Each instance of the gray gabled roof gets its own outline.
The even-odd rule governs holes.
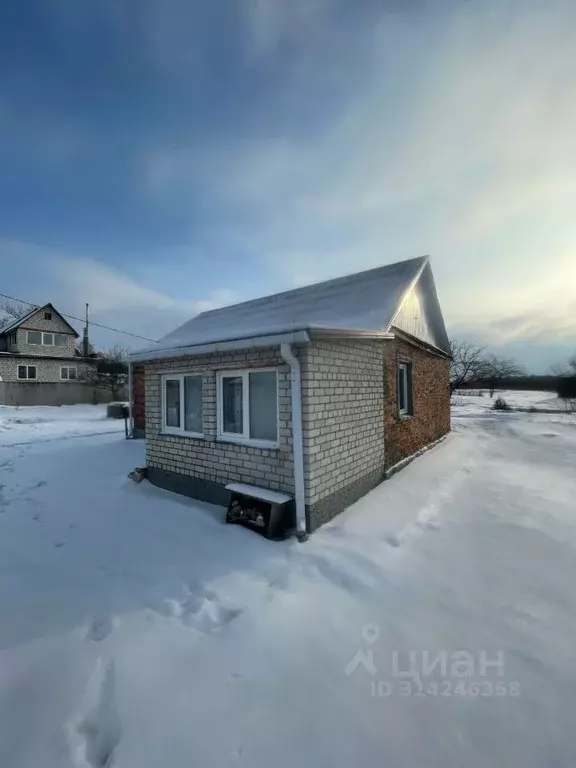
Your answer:
[[[38,312],[40,311],[49,310],[58,315],[68,326],[78,339],[79,334],[51,303],[47,303],[47,304],[33,308],[32,310],[21,317],[13,321],[6,326],[0,329],[0,336],[10,332],[19,327]]]
[[[424,256],[349,275],[250,301],[202,313],[193,318],[161,339],[157,346],[133,353],[133,360],[145,360],[147,352],[158,358],[165,351],[168,357],[202,345],[305,331],[324,331],[334,333],[384,333],[388,331],[406,296],[428,265],[428,257]]]

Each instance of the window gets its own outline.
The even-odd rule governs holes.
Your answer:
[[[77,380],[77,367],[64,366],[60,368],[61,372],[61,380]]]
[[[67,342],[67,338],[65,334],[44,333],[37,331],[27,331],[27,343],[32,345],[59,346],[65,346]]]
[[[199,437],[203,437],[202,386],[202,375],[184,374],[180,375],[167,375],[163,377],[162,390],[163,416],[163,432],[181,434]]]
[[[21,380],[34,380],[38,377],[36,375],[37,373],[36,366],[32,365],[18,365],[17,378]]]
[[[412,364],[407,362],[402,362],[398,364],[398,411],[401,416],[413,415],[412,369]]]
[[[50,312],[46,311],[45,313],[44,311],[44,319],[47,320],[52,320],[52,312]]]
[[[17,334],[14,330],[14,332],[11,332],[9,336],[9,344],[12,345],[16,345],[17,343]]]
[[[27,331],[27,343],[31,345],[42,345],[42,333],[37,331]]]
[[[278,447],[278,418],[277,373],[275,369],[268,369],[218,373],[218,438],[265,447]]]

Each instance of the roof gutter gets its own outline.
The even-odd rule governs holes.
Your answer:
[[[284,343],[291,344],[303,344],[308,343],[310,338],[308,333],[304,331],[254,337],[189,346],[179,347],[168,349],[151,350],[130,355],[129,359],[132,363],[175,358],[233,351],[249,348],[269,346],[278,346]]]

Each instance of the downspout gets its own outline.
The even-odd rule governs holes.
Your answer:
[[[132,439],[134,434],[133,415],[133,377],[132,364],[129,360],[128,365],[128,426],[129,424],[128,433],[128,437]]]
[[[304,463],[302,419],[301,376],[301,368],[299,359],[295,356],[292,347],[289,343],[282,343],[280,346],[282,358],[289,364],[291,372],[292,430],[295,498],[297,538],[304,542],[307,538],[306,523],[304,474]]]

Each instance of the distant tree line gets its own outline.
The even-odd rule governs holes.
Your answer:
[[[492,398],[497,389],[552,391],[565,399],[576,399],[576,353],[567,364],[554,366],[550,374],[529,374],[512,358],[501,358],[485,352],[485,348],[466,340],[451,340],[450,345],[452,355],[450,393],[463,389],[488,389]]]

